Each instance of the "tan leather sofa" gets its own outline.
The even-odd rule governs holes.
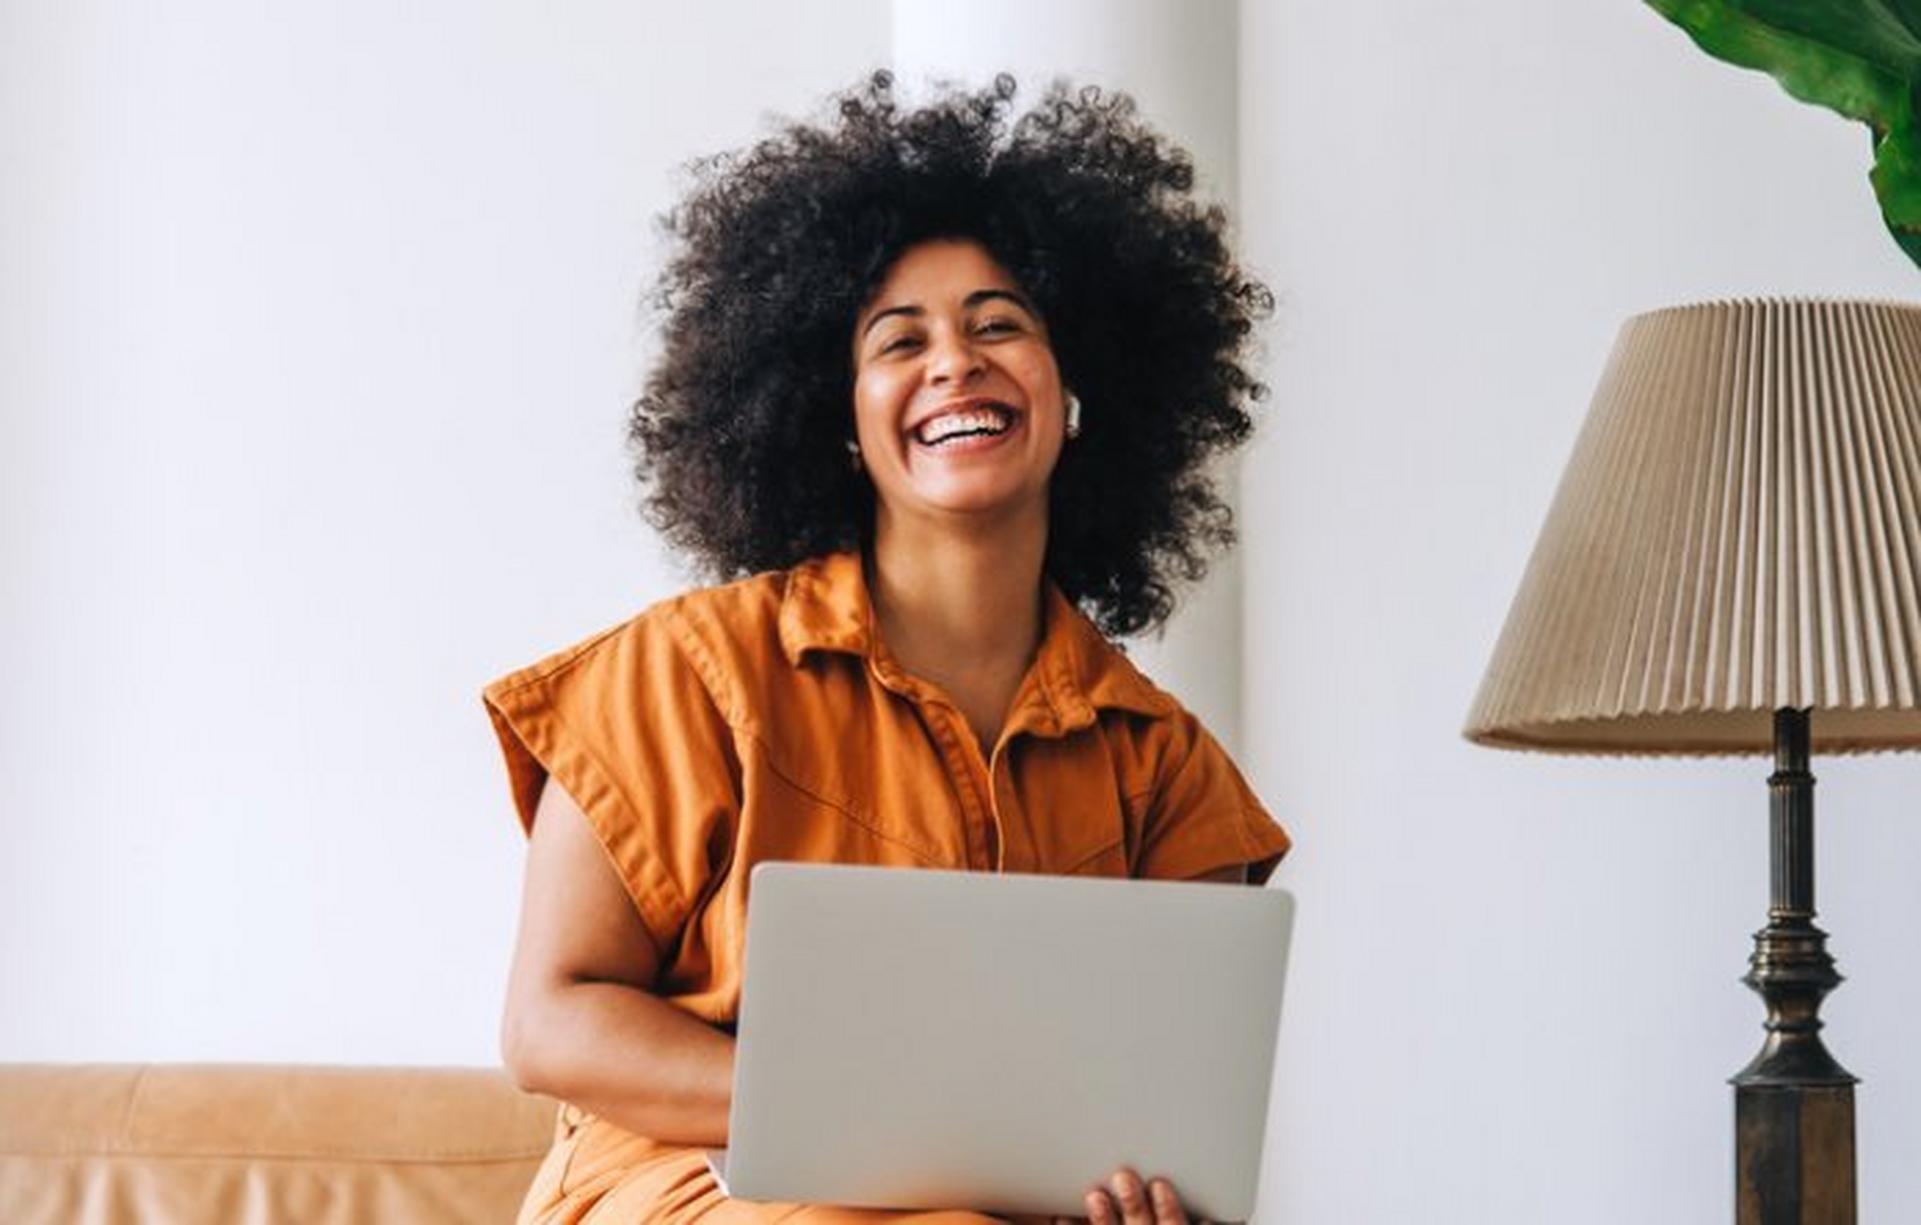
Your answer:
[[[418,1223],[510,1222],[554,1131],[555,1102],[522,1093],[497,1070],[250,1065],[90,1065],[0,1064],[0,1221],[8,1225],[199,1225]]]

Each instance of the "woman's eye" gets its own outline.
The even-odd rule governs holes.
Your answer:
[[[978,335],[996,334],[1001,335],[1016,333],[1023,329],[1017,320],[1001,317],[983,321],[975,326],[974,332]],[[901,349],[918,345],[922,338],[916,333],[903,333],[883,342],[876,352],[880,354],[885,354]]]

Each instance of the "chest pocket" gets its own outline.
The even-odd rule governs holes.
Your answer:
[[[1061,875],[1127,876],[1132,858],[1128,836],[1128,810],[1115,773],[1097,735],[1081,734],[1060,738],[1023,738],[1008,744],[997,784],[997,801],[1008,842],[1006,861],[1009,869]]]
[[[951,822],[945,809],[951,805],[935,778],[910,787],[890,787],[884,772],[862,781],[854,771],[835,771],[840,777],[824,780],[815,772],[804,772],[770,756],[763,756],[749,772],[747,812],[752,824],[747,866],[764,859],[923,867],[947,866],[949,852],[938,837]]]

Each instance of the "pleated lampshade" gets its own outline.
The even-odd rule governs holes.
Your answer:
[[[1480,744],[1561,752],[1722,754],[1773,752],[1775,709],[1812,707],[1811,748],[1818,753],[1921,747],[1921,305],[1766,299],[1685,306],[1636,316],[1623,326],[1469,717],[1465,735]]]

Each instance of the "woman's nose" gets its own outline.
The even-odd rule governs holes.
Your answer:
[[[984,360],[970,338],[962,331],[951,331],[931,339],[928,356],[930,377],[936,382],[949,381],[962,381],[984,369]]]

